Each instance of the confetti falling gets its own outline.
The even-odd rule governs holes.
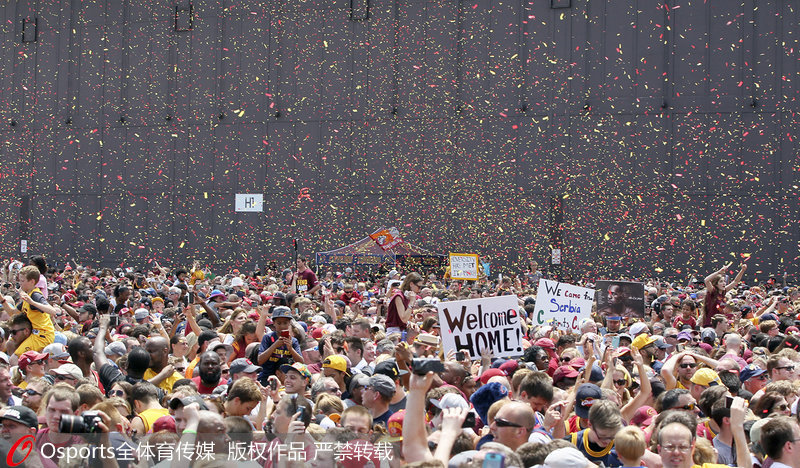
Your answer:
[[[18,254],[20,239],[27,235],[29,248],[58,261],[73,257],[87,263],[143,265],[154,258],[167,262],[201,261],[226,266],[290,259],[292,238],[301,238],[308,253],[340,247],[384,226],[397,226],[408,241],[434,251],[472,251],[489,258],[495,271],[519,271],[527,259],[548,260],[552,228],[562,232],[565,270],[588,276],[613,274],[679,276],[713,270],[724,260],[748,260],[750,274],[763,277],[793,271],[800,255],[798,222],[800,61],[797,6],[791,2],[759,3],[688,0],[670,2],[573,0],[571,9],[550,9],[550,2],[483,0],[463,2],[369,0],[369,19],[352,21],[347,3],[318,0],[193,2],[191,30],[176,31],[174,7],[157,0],[23,3],[0,13],[6,26],[2,51],[0,200],[8,207],[0,216],[0,242],[6,255]],[[265,213],[234,213],[234,193],[265,193]],[[551,226],[550,197],[563,199],[564,224]],[[36,42],[22,42],[22,19],[36,17]],[[28,195],[30,218],[20,219]]]

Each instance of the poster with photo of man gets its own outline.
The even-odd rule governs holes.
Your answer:
[[[596,282],[597,296],[597,313],[602,317],[634,317],[643,318],[645,309],[644,292],[644,284],[636,282],[602,280]]]

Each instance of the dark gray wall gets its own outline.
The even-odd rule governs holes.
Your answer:
[[[20,238],[55,262],[71,257],[90,262],[141,265],[153,257],[169,263],[198,258],[213,264],[244,265],[288,257],[294,235],[304,240],[305,253],[344,245],[382,226],[398,226],[408,240],[432,250],[477,252],[514,268],[530,256],[546,262],[553,228],[561,228],[566,268],[570,272],[681,275],[751,254],[750,273],[794,273],[798,250],[799,9],[797,1],[668,0],[572,0],[570,9],[552,9],[549,0],[369,0],[369,20],[351,21],[349,0],[193,1],[192,31],[175,31],[175,3],[163,0],[30,1],[5,2],[0,11],[0,139],[2,143],[0,239],[4,254],[18,254]],[[265,214],[233,213],[234,193],[265,192]],[[37,21],[37,42],[22,43],[24,18]],[[563,200],[563,225],[552,226],[551,197]]]

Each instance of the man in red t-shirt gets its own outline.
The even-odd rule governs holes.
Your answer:
[[[198,388],[198,393],[203,394],[211,394],[216,387],[226,382],[221,379],[222,371],[222,363],[219,354],[214,351],[207,351],[201,355],[198,365],[199,376],[192,378]]]
[[[321,283],[319,283],[315,274],[307,266],[307,258],[303,256],[298,256],[297,261],[297,271],[292,275],[291,279],[292,287],[297,294],[303,296],[310,296],[315,294],[321,287]]]

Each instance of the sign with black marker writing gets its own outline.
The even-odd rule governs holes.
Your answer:
[[[549,325],[560,329],[580,333],[579,326],[582,319],[591,317],[591,313],[594,300],[595,290],[544,279],[540,278],[533,320],[533,325]]]
[[[520,308],[517,296],[510,295],[496,297],[437,303],[444,352],[466,350],[473,359],[479,358],[483,349],[490,348],[495,357],[511,357],[523,355],[523,351],[521,342],[522,334],[518,309]]]
[[[451,278],[454,280],[478,280],[479,266],[478,268],[479,258],[477,254],[451,253],[449,255],[451,271]]]

